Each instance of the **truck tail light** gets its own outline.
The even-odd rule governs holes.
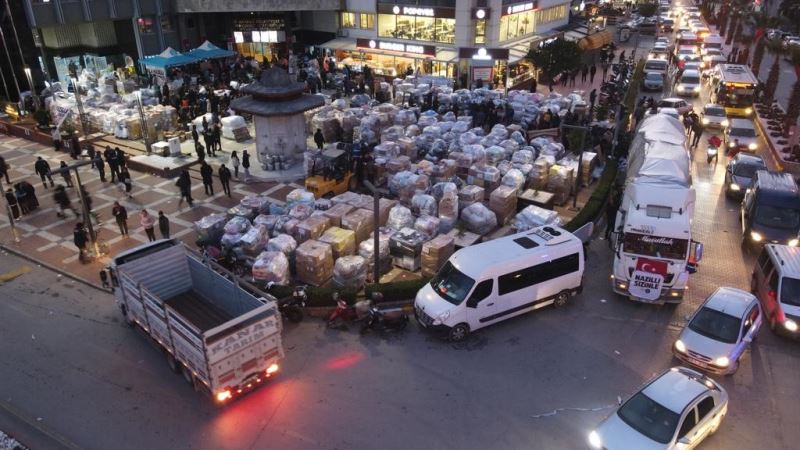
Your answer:
[[[223,402],[231,398],[232,396],[231,391],[229,390],[223,390],[225,391],[221,391],[216,394],[216,398],[218,402]]]
[[[277,363],[272,363],[274,364],[270,365],[266,371],[267,376],[269,376],[275,373],[279,370],[279,367]]]

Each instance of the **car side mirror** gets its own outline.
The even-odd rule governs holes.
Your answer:
[[[678,440],[678,444],[680,444],[683,446],[688,446],[691,444],[690,440],[686,437],[684,437]]]
[[[698,242],[693,242],[694,248],[694,260],[697,262],[701,261],[703,257],[703,253],[704,247],[702,243]]]

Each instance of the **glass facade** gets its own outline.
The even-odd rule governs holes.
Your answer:
[[[567,18],[569,10],[567,4],[563,4],[539,10],[533,10],[502,16],[500,20],[500,32],[499,37],[500,41],[505,41],[520,38],[535,33],[538,27],[547,23],[560,20]]]
[[[349,12],[341,12],[341,28],[356,28],[356,17],[355,13]]]
[[[335,55],[339,64],[346,65],[357,71],[363,70],[363,66],[369,66],[376,75],[393,77],[405,74],[410,67],[413,74],[419,69],[420,74],[453,78],[455,65],[450,63],[419,58],[389,55],[364,51],[356,51],[336,50]]]
[[[486,44],[486,19],[479,19],[475,21],[475,31],[474,44]]]
[[[453,44],[455,40],[455,19],[449,18],[440,18],[387,14],[378,14],[378,33],[379,37],[408,40],[412,40]]]

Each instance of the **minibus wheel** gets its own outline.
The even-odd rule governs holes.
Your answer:
[[[556,307],[560,307],[565,306],[569,298],[569,292],[567,291],[562,291],[556,296],[554,300],[554,304]]]
[[[459,342],[465,339],[469,333],[469,329],[468,325],[464,323],[460,323],[452,327],[448,335],[449,339],[454,342]]]

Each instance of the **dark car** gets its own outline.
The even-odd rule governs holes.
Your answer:
[[[725,174],[725,192],[727,196],[735,198],[741,198],[750,186],[757,170],[767,170],[766,164],[760,156],[744,153],[738,153],[735,157],[730,160],[727,166]]]
[[[757,170],[751,186],[746,190],[741,206],[742,243],[745,248],[751,245],[761,245],[769,243],[797,246],[800,229],[800,191],[793,177],[789,173],[771,172],[764,170]]]

